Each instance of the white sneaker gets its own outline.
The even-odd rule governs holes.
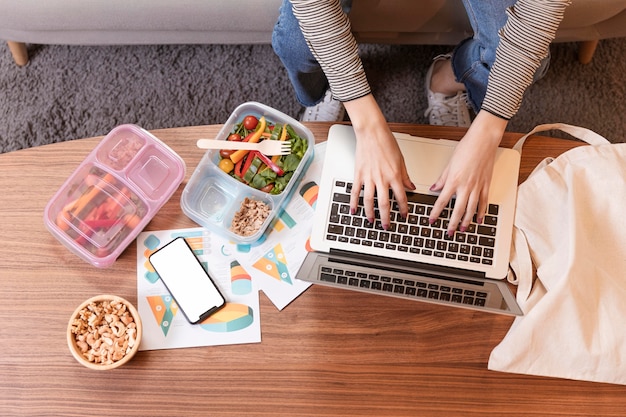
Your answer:
[[[430,125],[468,127],[471,125],[471,119],[466,91],[459,91],[456,95],[448,96],[442,93],[433,93],[430,89],[432,74],[435,64],[442,60],[450,59],[451,55],[447,54],[436,57],[427,72],[425,83],[427,93],[428,107],[424,115],[429,118]]]
[[[343,105],[340,101],[333,99],[330,89],[326,91],[326,93],[322,101],[316,105],[311,107],[306,107],[304,112],[299,120],[305,122],[309,121],[338,122],[344,121],[345,109]]]

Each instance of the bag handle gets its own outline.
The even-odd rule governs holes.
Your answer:
[[[522,229],[514,228],[511,245],[511,253],[510,258],[509,271],[507,275],[507,279],[510,283],[518,286],[516,297],[519,303],[522,308],[530,295],[532,288],[534,272],[529,247],[526,236]]]
[[[515,227],[513,231],[511,250],[511,261],[509,267],[508,281],[512,283],[518,285],[517,300],[523,308],[531,293],[533,286],[533,268],[529,246],[525,235],[522,230]],[[551,130],[560,130],[590,145],[597,146],[611,144],[608,140],[600,135],[586,128],[560,123],[538,125],[528,133],[519,139],[513,148],[521,153],[524,144],[528,137],[539,132]],[[553,158],[546,158],[536,167],[531,176],[538,170],[551,162]]]
[[[593,146],[606,145],[611,143],[607,139],[591,130],[582,127],[561,123],[556,123],[552,124],[546,124],[538,125],[528,133],[519,139],[512,149],[514,149],[521,153],[524,144],[527,138],[536,133],[551,130],[559,130],[569,134],[572,136]]]

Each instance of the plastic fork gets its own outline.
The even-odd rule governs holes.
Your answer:
[[[267,155],[288,155],[291,151],[291,141],[265,140],[255,143],[236,141],[205,139],[199,139],[197,142],[197,146],[202,149],[209,149],[248,150],[255,150]]]

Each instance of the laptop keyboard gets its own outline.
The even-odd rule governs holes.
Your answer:
[[[376,203],[375,208],[376,217],[373,223],[368,221],[364,214],[362,196],[357,212],[351,215],[349,206],[352,183],[338,180],[334,182],[332,202],[326,238],[330,240],[365,246],[372,246],[381,250],[381,254],[391,257],[397,257],[404,252],[437,258],[444,258],[474,264],[493,265],[496,230],[498,222],[498,205],[490,204],[482,224],[476,224],[475,219],[465,232],[458,231],[451,237],[447,235],[449,220],[454,204],[454,200],[443,210],[435,224],[429,224],[429,215],[437,197],[432,195],[415,193],[407,193],[409,204],[409,214],[405,219],[400,215],[397,202],[390,190],[391,215],[390,224],[387,230],[383,229]]]
[[[321,283],[338,284],[368,292],[378,292],[405,298],[424,299],[468,306],[483,307],[487,304],[488,292],[446,284],[442,285],[425,280],[413,279],[407,279],[391,274],[387,275],[375,273],[369,273],[365,271],[343,267],[333,267],[327,265],[321,266],[318,279]]]

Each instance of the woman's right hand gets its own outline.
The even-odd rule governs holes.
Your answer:
[[[389,189],[393,191],[398,204],[401,215],[406,217],[409,213],[405,189],[414,190],[415,187],[408,175],[403,157],[397,142],[372,95],[370,95],[344,103],[353,125],[357,140],[356,147],[354,180],[350,204],[352,214],[357,210],[361,188],[363,189],[363,202],[366,218],[372,222],[375,218],[374,196],[379,200],[377,206],[383,228],[387,228],[390,223],[390,210]]]

